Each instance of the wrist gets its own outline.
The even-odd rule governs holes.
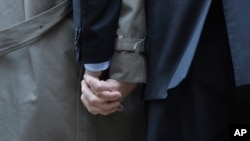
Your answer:
[[[98,78],[102,75],[102,71],[92,71],[85,69],[85,75],[88,75]]]

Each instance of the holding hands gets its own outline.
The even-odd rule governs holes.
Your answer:
[[[100,79],[102,72],[91,72],[87,70],[86,69],[84,76],[84,78],[81,83],[81,92],[82,90],[81,100],[86,108],[89,112],[95,115],[98,114],[104,115],[108,115],[117,111],[122,111],[123,109],[122,102],[131,91],[136,87],[136,83],[131,83],[118,81],[113,79],[101,80]]]

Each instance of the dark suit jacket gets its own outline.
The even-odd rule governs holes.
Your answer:
[[[218,24],[222,25],[224,21],[220,21],[224,17],[226,21],[226,26],[228,33],[235,75],[236,84],[237,86],[250,84],[250,64],[246,61],[250,60],[249,49],[250,40],[248,39],[250,36],[250,18],[247,13],[250,13],[250,1],[221,0],[223,8],[221,7],[224,13],[224,15],[209,14],[212,18],[208,19],[208,14],[211,9],[212,0],[201,0],[197,1],[193,0],[145,0],[147,9],[147,18],[148,40],[146,49],[147,53],[147,73],[147,85],[145,98],[150,100],[155,99],[162,99],[166,98],[168,90],[177,86],[187,75],[188,71],[196,50],[199,44],[209,44],[210,41],[200,41],[202,32],[205,28],[213,31],[220,30],[220,26],[215,26]],[[109,14],[108,17],[114,17],[109,20],[113,22],[104,22],[102,17],[99,21],[87,22],[85,28],[88,26],[91,32],[86,32],[87,30],[82,35],[82,45],[84,45],[82,53],[86,59],[91,58],[88,62],[104,61],[109,56],[112,54],[112,48],[111,46],[100,47],[100,43],[105,43],[104,40],[109,42],[106,44],[112,45],[112,39],[115,33],[116,23],[118,12],[120,6],[118,1],[114,0],[112,6],[110,2],[110,7],[106,7],[103,11],[92,15],[93,16],[100,17],[96,15],[105,15]],[[108,26],[101,26],[102,31],[92,27],[100,27],[95,25],[102,25],[105,24]],[[100,2],[104,7],[109,5],[104,2]],[[91,16],[91,13],[83,13],[87,16]],[[217,21],[217,17],[219,21],[215,23],[209,21]],[[110,8],[114,10],[109,10]]]
[[[231,50],[236,82],[237,86],[250,84],[250,63],[247,62],[250,60],[249,50],[250,38],[250,17],[246,15],[250,13],[249,5],[250,7],[250,1],[223,0],[215,3],[216,7],[222,2],[221,10],[224,12],[224,15],[213,13],[210,14],[210,19],[208,19],[208,13],[211,8],[212,0],[202,0],[198,1],[190,0],[147,0],[148,32],[148,44],[147,48],[148,58],[148,71],[147,80],[146,99],[164,99],[167,95],[167,90],[175,87],[186,77],[195,52],[199,44],[201,45],[208,44],[217,39],[209,37],[212,40],[204,41],[200,41],[201,33],[206,27],[215,32],[211,34],[216,34],[216,31],[220,31],[221,26],[215,26],[222,23],[221,19],[225,18]],[[213,23],[212,20],[218,21]],[[211,33],[203,33],[206,35]]]
[[[98,63],[106,61],[110,59],[113,53],[114,47],[114,41],[116,36],[116,32],[120,10],[121,4],[121,0],[73,0],[74,26],[75,24],[75,42],[76,46],[77,60],[86,63]]]

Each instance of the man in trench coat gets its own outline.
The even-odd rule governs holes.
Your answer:
[[[74,63],[74,48],[73,44],[72,19],[70,13],[71,9],[71,1],[65,0],[45,0],[41,1],[35,0],[1,0],[0,5],[0,97],[0,141],[59,141],[80,140],[78,136],[85,131],[79,127],[80,119],[80,105],[77,87],[80,67]]]
[[[78,88],[80,80],[80,70],[82,67],[75,63],[74,50],[73,25],[71,13],[72,8],[71,1],[65,0],[45,0],[41,1],[35,0],[1,0],[0,5],[0,103],[0,140],[3,141],[97,141],[107,140],[122,141],[130,140],[130,137],[136,136],[141,139],[144,135],[140,136],[134,126],[139,127],[144,126],[143,121],[140,115],[143,115],[143,104],[137,104],[140,99],[136,98],[127,101],[126,111],[105,117],[91,115],[84,109],[80,100],[80,94]],[[137,122],[136,118],[141,120]],[[133,103],[137,103],[135,107]]]
[[[250,30],[249,32],[250,19],[248,15],[249,11],[250,1],[220,0],[182,1],[170,0],[146,0],[147,22],[147,44],[146,48],[147,72],[147,83],[144,97],[148,105],[147,128],[147,141],[160,141],[164,140],[175,141],[210,141],[229,140],[229,125],[237,123],[246,124],[250,123],[249,87],[250,83],[249,44]],[[95,94],[99,90],[111,89],[113,86],[108,87],[96,79],[92,78],[87,81]],[[120,85],[114,90],[120,90],[123,86],[122,81],[127,81],[124,76],[119,78],[115,78]],[[125,73],[128,66],[120,66],[120,71]],[[88,107],[96,107],[95,102]],[[97,90],[95,85],[98,85]]]

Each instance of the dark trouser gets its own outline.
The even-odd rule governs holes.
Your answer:
[[[218,3],[213,3],[206,21],[198,47],[187,77],[179,86],[174,89],[170,90],[167,99],[161,100],[148,101],[148,124],[147,141],[229,141],[229,126],[231,121],[240,117],[234,116],[232,120],[234,107],[238,103],[234,100],[235,92],[234,77],[225,24],[222,11],[222,6]]]

